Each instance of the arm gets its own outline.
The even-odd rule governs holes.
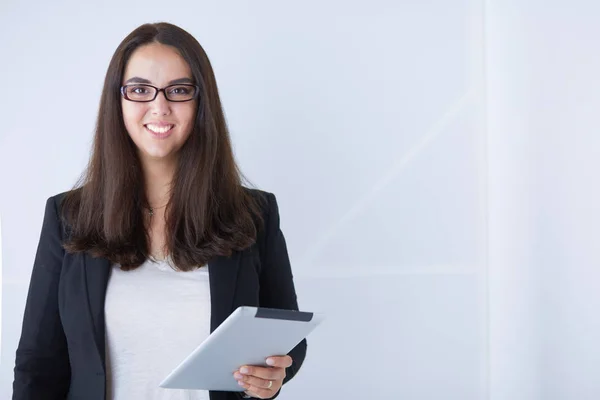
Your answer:
[[[46,204],[44,219],[30,282],[23,320],[21,336],[16,353],[13,388],[13,400],[51,400],[66,399],[70,381],[70,367],[67,346],[58,310],[58,288],[64,251],[61,245],[61,229],[54,198],[49,198]]]
[[[280,227],[279,211],[275,195],[268,193],[267,197],[268,201],[268,213],[265,219],[265,233],[264,248],[262,252],[262,266],[260,280],[260,306],[263,307],[292,310],[298,310],[298,305],[291,267],[285,239]],[[292,365],[286,369],[286,376],[283,382],[285,384],[293,378],[300,368],[305,358],[307,347],[306,339],[304,339],[287,354],[292,358]]]

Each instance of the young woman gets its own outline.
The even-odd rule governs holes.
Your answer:
[[[240,305],[298,310],[297,300],[285,240],[280,229],[278,207],[274,194],[243,187],[240,173],[236,165],[212,67],[202,47],[189,33],[169,23],[143,24],[124,39],[110,61],[103,88],[91,158],[87,170],[73,190],[48,198],[26,305],[20,342],[16,354],[13,399],[147,400],[273,398],[298,371],[307,352],[304,340],[287,355],[274,355],[267,360],[271,367],[242,366],[234,375],[242,388],[240,392],[217,392],[159,389],[160,381]]]

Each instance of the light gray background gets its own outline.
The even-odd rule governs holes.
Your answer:
[[[600,101],[600,53],[598,49],[600,6],[591,1],[529,1],[503,0],[238,2],[156,1],[55,2],[3,0],[0,6],[0,69],[2,80],[0,146],[0,215],[2,219],[2,332],[0,368],[0,398],[10,398],[15,350],[46,197],[70,188],[87,161],[102,83],[109,60],[120,40],[141,23],[167,20],[191,32],[205,48],[214,67],[241,169],[258,187],[277,193],[302,309],[326,312],[330,318],[309,337],[308,357],[299,375],[285,389],[280,399],[350,399],[513,400],[596,399],[600,397],[599,362],[600,256],[598,252],[600,143],[597,118]]]

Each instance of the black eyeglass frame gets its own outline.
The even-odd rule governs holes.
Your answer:
[[[200,86],[193,84],[177,84],[169,85],[163,88],[159,88],[149,84],[144,84],[138,83],[134,84],[130,84],[121,86],[120,90],[121,94],[126,100],[136,102],[153,102],[161,91],[164,95],[167,101],[172,102],[184,102],[191,101],[198,97],[200,90]],[[131,86],[139,86],[150,87],[156,90],[153,98],[148,100],[135,100],[128,97],[126,89]],[[175,86],[182,87],[180,86],[192,87],[194,88],[194,92],[193,96],[189,99],[183,100],[173,100],[169,99],[167,92],[168,88],[174,87]]]

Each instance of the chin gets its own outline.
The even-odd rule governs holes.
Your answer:
[[[155,148],[147,149],[141,148],[143,149],[138,149],[138,154],[143,158],[149,160],[163,160],[171,158],[173,155],[173,153],[170,148],[168,151],[161,151]]]

